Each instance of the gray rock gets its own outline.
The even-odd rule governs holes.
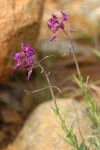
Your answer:
[[[64,54],[69,55],[70,51],[71,52],[69,48],[70,46],[70,42],[69,44],[68,40],[62,39],[58,37],[56,40],[51,42],[48,37],[47,39],[45,38],[46,39],[42,38],[44,39],[39,39],[36,45],[36,48],[43,51],[44,52],[50,52],[52,54],[59,53],[57,54],[62,54],[62,55]],[[76,42],[72,41],[73,43],[76,54],[84,55],[88,56],[86,55],[93,55],[92,48],[89,46],[84,45],[80,45]]]

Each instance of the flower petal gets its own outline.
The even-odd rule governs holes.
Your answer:
[[[21,52],[14,54],[13,57],[14,60],[18,60],[22,58],[23,54],[24,53]]]

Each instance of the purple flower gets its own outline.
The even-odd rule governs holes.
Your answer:
[[[20,53],[17,53],[13,55],[13,59],[17,61],[17,63],[15,67],[12,68],[15,70],[21,65],[21,61],[20,61],[23,56],[23,52],[18,52]]]
[[[52,14],[53,19],[57,20],[57,16],[54,14]]]
[[[50,18],[48,22],[53,25],[57,23],[58,22],[57,19],[53,18],[51,18],[51,20]]]
[[[61,17],[62,21],[66,21],[68,16],[69,15],[61,11],[61,15],[62,13]]]
[[[21,64],[22,67],[27,68],[31,67],[33,64],[33,59],[31,58],[26,58]]]
[[[54,33],[59,29],[57,27],[58,23],[58,19],[56,15],[52,14],[52,19],[51,17],[48,21],[48,26],[50,30]]]
[[[75,30],[74,29],[70,29],[69,31],[75,33]]]
[[[61,17],[58,18],[55,14],[52,14],[52,19],[51,17],[48,21],[48,26],[49,28],[52,32],[54,34],[60,29],[62,29],[63,31],[64,27],[64,21],[68,21],[67,20],[68,15],[65,13],[61,11]],[[56,35],[53,35],[50,39],[50,41],[53,41],[56,37]]]
[[[20,60],[22,58],[23,54],[23,52],[21,52],[14,54],[13,57],[14,60]]]
[[[23,43],[21,45],[22,50],[26,56],[28,58],[34,55],[35,55],[35,51],[31,48],[29,44],[25,44],[27,45],[25,47]]]
[[[60,22],[58,28],[64,29],[64,25],[62,21],[61,24]]]
[[[21,45],[22,51],[17,53],[13,55],[13,59],[16,61],[17,61],[16,67],[15,65],[13,68],[15,70],[20,66],[25,68],[29,68],[28,69],[32,67],[34,64],[33,57],[36,53],[34,49],[31,48],[29,44],[28,45],[27,43],[25,47],[23,43]],[[31,74],[30,72],[32,71],[30,71],[28,76],[28,80]]]
[[[54,24],[58,23],[58,19],[56,15],[54,14],[52,14],[52,18],[49,19],[49,23]]]

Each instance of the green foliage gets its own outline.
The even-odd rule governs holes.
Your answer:
[[[94,50],[93,52],[99,59],[100,57],[100,51],[98,50]]]
[[[98,138],[97,136],[91,135],[89,137],[89,141],[94,148],[94,150],[100,150],[100,137]]]
[[[90,92],[89,83],[88,84],[89,77],[87,77],[86,82],[84,82],[83,77],[79,78],[78,79],[75,75],[74,78],[76,82],[80,88],[81,91],[83,96],[87,101],[86,100],[86,105],[89,112],[89,116],[92,121],[94,125],[94,129],[92,126],[93,131],[96,131],[97,133],[97,135],[98,135],[99,132],[99,136],[97,136],[91,135],[89,136],[89,140],[88,140],[93,148],[95,149],[93,150],[100,150],[100,108],[97,108],[96,102],[95,101],[91,96]]]
[[[82,141],[78,150],[89,150],[88,146],[87,148],[86,145],[84,143],[84,141]]]
[[[55,107],[55,108],[51,106],[51,107],[53,111],[58,117],[60,121],[61,128],[62,128],[66,136],[66,140],[74,149],[75,150],[88,150],[85,144],[84,140],[82,140],[82,142],[79,146],[78,143],[77,138],[75,134],[74,133],[73,129],[74,125],[74,122],[69,129],[67,127],[65,121],[64,117],[63,119],[61,115],[58,107]]]
[[[80,88],[81,91],[83,96],[87,101],[86,100],[86,105],[89,112],[89,116],[94,124],[94,125],[99,126],[100,126],[100,111],[97,107],[95,100],[91,97],[89,85],[88,81],[89,79],[89,78],[88,76],[85,82],[84,81],[83,77],[79,77],[79,78],[75,76],[74,77],[74,78],[76,82]]]

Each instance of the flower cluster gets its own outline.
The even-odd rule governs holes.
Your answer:
[[[29,44],[25,44],[27,45],[25,47],[23,42],[21,45],[22,51],[17,53],[13,55],[13,59],[16,61],[17,61],[16,67],[15,65],[13,68],[15,70],[20,66],[28,69],[28,75],[27,79],[29,80],[30,76],[32,73],[32,67],[34,63],[33,58],[32,57],[36,54],[35,50],[31,48]]]
[[[51,30],[53,34],[50,40],[51,41],[53,41],[56,37],[55,33],[59,30],[57,29],[64,29],[64,21],[67,21],[68,17],[68,14],[65,13],[61,11],[61,16],[59,18],[54,14],[52,14],[52,19],[51,17],[48,21],[48,26],[50,30]]]
[[[48,24],[49,29],[51,30],[53,34],[50,39],[50,41],[54,41],[52,40],[56,39],[56,32],[60,29],[65,30],[64,24],[65,23],[63,22],[68,20],[68,17],[69,15],[61,11],[61,16],[59,18],[54,14],[52,14],[52,18],[49,19],[47,24]],[[75,32],[75,30],[73,29],[71,29],[67,31],[71,32]]]

